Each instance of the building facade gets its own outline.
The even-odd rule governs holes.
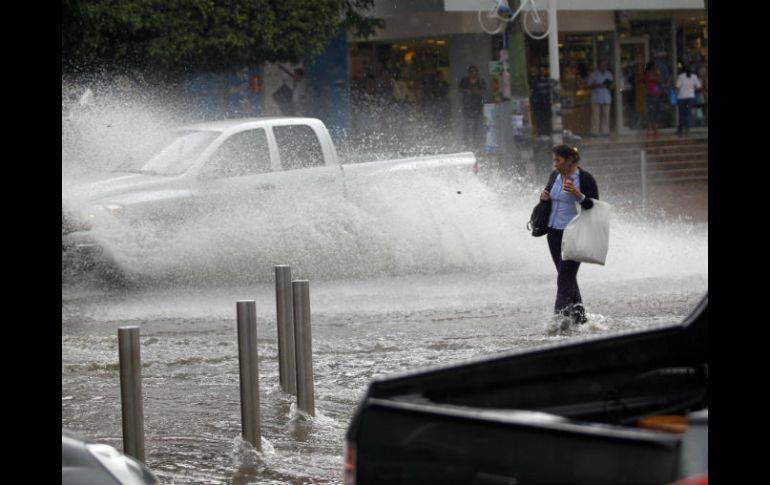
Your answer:
[[[469,65],[477,65],[488,89],[484,102],[496,102],[502,91],[496,71],[503,42],[503,33],[490,34],[488,25],[483,25],[489,8],[501,4],[493,0],[486,2],[477,0],[390,0],[378,2],[372,14],[385,20],[386,26],[375,37],[364,40],[348,36],[348,65],[350,89],[351,131],[370,131],[373,123],[383,122],[377,115],[395,107],[408,118],[445,133],[457,132],[460,122],[460,94],[458,86]],[[563,128],[580,135],[590,131],[590,94],[586,81],[600,59],[607,59],[616,80],[611,111],[611,131],[621,133],[645,129],[646,109],[645,95],[640,77],[647,62],[654,60],[659,69],[666,94],[684,65],[689,65],[708,87],[708,42],[707,15],[704,0],[557,0],[557,16],[562,117]],[[523,59],[508,59],[515,86],[513,95],[527,95],[539,67],[548,64],[548,39],[536,24],[530,24],[529,32],[507,33],[508,52],[524,52]],[[693,115],[693,127],[706,127],[708,123],[707,88],[696,105]],[[661,116],[662,128],[674,129],[677,121],[676,109],[666,101]],[[535,0],[536,11],[541,18],[547,18],[547,0]],[[531,9],[529,2],[520,12],[519,23]],[[527,110],[526,127],[533,128],[531,109]],[[510,7],[516,9],[520,3],[509,1]],[[443,87],[436,87],[436,77]]]

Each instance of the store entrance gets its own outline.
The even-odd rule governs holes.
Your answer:
[[[392,139],[392,144],[402,146],[417,146],[435,138],[450,133],[451,107],[449,96],[449,57],[448,38],[400,40],[394,42],[360,43],[350,44],[351,80],[351,111],[354,136],[380,147],[385,138]],[[388,132],[388,137],[379,136],[383,132]]]
[[[646,92],[643,77],[645,66],[649,59],[649,36],[643,36],[619,39],[617,44],[615,68],[616,88],[616,119],[621,121],[618,125],[618,132],[623,133],[646,128]]]

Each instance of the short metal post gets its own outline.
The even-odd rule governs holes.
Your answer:
[[[642,200],[642,207],[646,209],[647,199],[647,161],[646,150],[642,149],[640,154],[641,160],[641,178]]]
[[[119,362],[122,412],[122,423],[124,452],[140,461],[145,462],[145,455],[143,402],[139,332],[139,326],[118,327]]]
[[[261,451],[260,416],[259,385],[256,316],[256,301],[250,300],[248,301],[238,301],[236,305],[237,315],[239,361],[242,425],[242,435],[246,441],[250,442],[256,450]]]
[[[291,270],[289,265],[275,265],[276,301],[276,312],[278,343],[279,371],[279,379],[282,390],[287,393],[297,395],[294,323]]]
[[[312,343],[309,296],[309,282],[305,280],[297,280],[292,282],[295,337],[296,349],[297,384],[297,401],[298,409],[310,415],[315,417],[314,400],[314,389],[312,359]]]

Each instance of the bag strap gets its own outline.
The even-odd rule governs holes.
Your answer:
[[[555,181],[558,174],[558,171],[554,170],[550,175],[547,183],[545,189],[549,193]]]

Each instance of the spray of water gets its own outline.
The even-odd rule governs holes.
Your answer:
[[[125,223],[119,220],[93,228],[92,234],[125,273],[144,281],[206,284],[237,283],[269,280],[274,264],[291,264],[296,276],[313,279],[456,271],[514,271],[526,275],[554,275],[544,238],[531,238],[525,227],[532,206],[536,201],[541,181],[476,176],[469,171],[462,179],[414,170],[397,177],[357,177],[346,180],[345,190],[334,193],[309,182],[296,190],[267,193],[257,201],[236,199],[210,206],[187,207],[173,222],[148,220]],[[145,98],[103,96],[97,101],[76,102],[63,117],[62,146],[62,206],[79,209],[88,204],[82,181],[105,174],[120,164],[147,159],[164,129],[189,121],[149,103]],[[607,266],[583,265],[580,281],[641,279],[646,277],[708,275],[708,224],[648,217],[617,207],[612,226]],[[366,152],[366,146],[347,147],[359,157]]]

